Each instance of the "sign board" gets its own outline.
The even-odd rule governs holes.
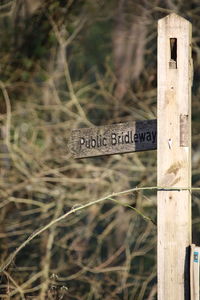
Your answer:
[[[157,149],[157,120],[146,120],[144,121],[139,121],[123,123],[116,124],[91,128],[84,128],[73,130],[71,134],[71,138],[69,144],[70,151],[74,158],[81,158],[98,156],[116,154],[120,154],[124,153],[140,151],[153,150]]]

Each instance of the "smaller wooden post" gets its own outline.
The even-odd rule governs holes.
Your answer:
[[[194,245],[196,244],[192,244],[191,246],[190,265],[190,283],[191,299],[189,300],[199,300],[200,292],[200,284],[199,286],[200,278],[200,247],[196,246]]]
[[[158,239],[157,243],[158,271],[158,300],[182,300],[190,299],[189,290],[189,246],[191,243],[191,198],[190,191],[181,188],[191,188],[191,74],[191,66],[192,62],[191,55],[191,23],[175,14],[171,14],[158,21],[158,129],[157,152],[158,158],[157,162],[158,166],[157,170],[158,186],[166,189],[160,190],[157,195],[158,215]]]

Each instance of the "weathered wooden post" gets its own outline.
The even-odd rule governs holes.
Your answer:
[[[158,191],[157,199],[158,209],[158,245],[157,249],[158,265],[158,300],[177,300],[190,299],[189,290],[189,246],[191,243],[191,195],[190,191],[191,183],[191,82],[192,70],[191,47],[191,23],[174,13],[158,21],[158,116],[157,120],[158,124],[158,131],[157,150],[158,159],[157,164],[158,186],[165,188]]]

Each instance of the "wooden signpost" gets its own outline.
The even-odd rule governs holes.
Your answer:
[[[157,199],[158,220],[157,225],[158,230],[157,249],[158,283],[158,300],[194,300],[190,288],[190,275],[189,255],[191,240],[191,95],[192,73],[191,42],[191,23],[173,13],[158,21],[158,116],[157,120],[140,121],[90,128],[77,129],[72,132],[70,143],[70,150],[74,158],[80,158],[157,149],[157,184],[158,188]]]
[[[158,123],[157,176],[157,185],[166,189],[158,191],[157,196],[157,228],[158,232],[157,245],[158,290],[158,299],[161,300],[182,300],[190,299],[189,290],[189,248],[191,244],[191,135],[191,80],[192,72],[191,68],[192,64],[191,53],[191,23],[176,14],[171,14],[158,21],[158,78],[158,107],[157,111]]]

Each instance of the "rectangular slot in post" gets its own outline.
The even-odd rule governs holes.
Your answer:
[[[170,38],[170,55],[169,68],[172,69],[177,69],[177,38]]]

